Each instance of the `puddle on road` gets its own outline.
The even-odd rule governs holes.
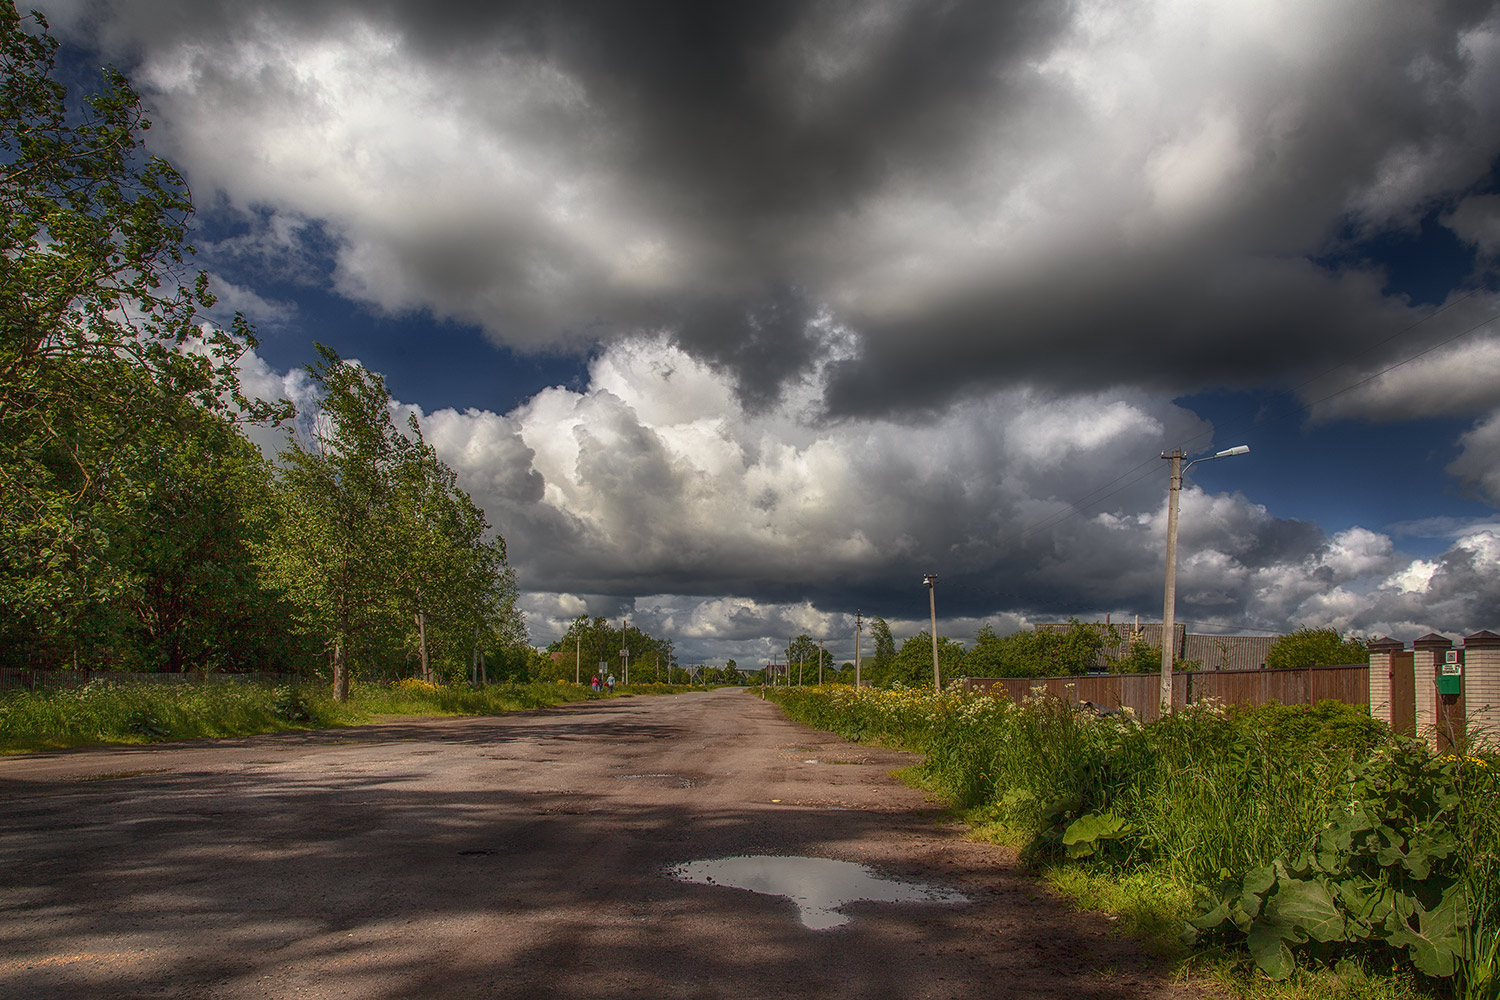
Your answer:
[[[677,788],[692,788],[698,785],[697,780],[670,773],[641,773],[639,774],[621,774],[611,776],[620,779],[647,780],[669,781]]]
[[[968,898],[955,890],[925,884],[901,882],[880,877],[863,865],[830,859],[757,855],[693,861],[670,867],[667,873],[681,881],[741,889],[788,898],[797,905],[802,925],[817,931],[846,925],[852,918],[838,911],[847,904],[860,901],[950,904],[968,903]]]

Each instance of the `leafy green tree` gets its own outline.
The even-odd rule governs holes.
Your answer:
[[[1147,673],[1159,670],[1162,656],[1161,648],[1141,639],[1132,642],[1123,654],[1109,661],[1108,668],[1111,673],[1121,674],[1134,673]],[[1189,669],[1178,661],[1177,669]]]
[[[120,619],[115,639],[123,665],[138,669],[185,670],[191,668],[288,669],[307,662],[307,647],[289,639],[281,624],[287,610],[275,593],[263,585],[252,554],[263,523],[252,514],[269,487],[270,468],[257,449],[229,421],[183,402],[173,432],[152,441],[154,469],[140,482],[133,523],[119,533],[113,559],[130,581],[111,604]]]
[[[483,514],[423,438],[414,420],[403,433],[392,419],[392,401],[382,378],[319,344],[320,360],[307,370],[320,391],[320,408],[310,443],[291,437],[275,478],[274,503],[262,559],[268,575],[295,606],[297,621],[326,645],[333,661],[335,698],[347,698],[350,652],[415,644],[425,679],[436,678],[429,644],[435,647],[447,680],[473,674],[479,654],[486,649],[514,649],[525,641],[525,625],[516,607],[516,580],[505,563],[504,540],[491,534]],[[526,669],[529,675],[534,662],[520,657]]]
[[[931,686],[933,678],[932,663],[932,641],[930,632],[923,631],[906,639],[893,658],[881,668],[871,668],[871,681],[878,686],[888,686],[897,682],[909,687]],[[939,637],[938,650],[940,671],[945,679],[961,676],[965,673],[965,649],[962,643],[945,637]]]
[[[524,626],[515,607],[515,582],[505,563],[504,539],[489,540],[490,530],[483,512],[458,485],[456,475],[425,441],[416,419],[411,417],[405,434],[392,443],[397,456],[391,468],[391,499],[398,557],[392,585],[412,624],[423,679],[434,681],[433,647],[449,678],[471,671],[481,648],[493,636],[524,642]]]
[[[605,664],[604,670],[609,669],[619,651],[619,630],[613,627],[607,619],[581,614],[571,623],[566,634],[548,647],[548,651],[563,653],[569,668],[564,679],[574,679],[575,671],[585,680],[598,671],[600,662]]]
[[[1361,663],[1368,661],[1368,652],[1365,640],[1357,636],[1344,637],[1333,628],[1318,628],[1304,627],[1276,640],[1267,652],[1266,665],[1268,669]]]
[[[794,684],[798,683],[799,676],[804,683],[810,678],[815,681],[817,674],[817,667],[820,650],[819,644],[807,634],[801,634],[794,639],[784,651],[789,670],[789,681]]]
[[[896,647],[888,624],[882,617],[876,617],[871,620],[871,635],[873,647],[872,660],[870,668],[873,676],[879,676],[896,655]]]
[[[307,369],[321,393],[321,412],[309,444],[290,435],[275,481],[273,515],[261,557],[268,576],[286,595],[302,628],[322,641],[332,658],[334,697],[340,701],[348,699],[349,654],[356,645],[390,637],[394,594],[388,582],[399,573],[396,545],[401,535],[393,499],[393,474],[408,444],[391,419],[388,392],[380,375],[344,361],[328,347],[317,345],[321,360]]]
[[[678,665],[672,640],[652,635],[627,622],[623,635],[619,626],[602,617],[591,618],[585,613],[572,622],[567,633],[547,647],[550,652],[560,653],[567,666],[565,679],[572,680],[575,675],[575,654],[579,662],[578,672],[586,679],[600,669],[598,665],[603,661],[605,673],[612,672],[622,680],[624,659],[621,655],[622,648],[629,648],[632,681],[647,682],[667,679]]]
[[[998,637],[990,626],[983,626],[976,635],[975,647],[968,655],[966,670],[971,677],[1035,677],[1081,675],[1093,668],[1100,650],[1104,647],[1105,640],[1103,626],[1071,619],[1066,630],[1021,630],[1004,637]]]
[[[132,611],[148,633],[159,624],[168,597],[153,601],[142,568],[161,564],[154,531],[168,531],[162,547],[190,553],[195,526],[152,523],[163,498],[206,481],[187,468],[170,468],[169,456],[182,457],[181,432],[201,426],[200,412],[227,421],[285,416],[290,410],[243,398],[234,364],[255,340],[239,316],[228,331],[203,323],[199,310],[213,305],[205,274],[185,269],[193,250],[184,242],[193,207],[186,185],[169,163],[141,154],[142,135],[148,126],[135,91],[118,71],[106,69],[102,90],[73,105],[54,73],[58,46],[38,14],[29,28],[9,0],[0,0],[0,599],[7,641],[117,659],[127,654]]]

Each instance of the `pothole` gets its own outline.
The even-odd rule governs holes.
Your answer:
[[[868,867],[850,862],[814,857],[755,855],[686,862],[666,869],[668,874],[681,881],[747,890],[762,894],[786,897],[796,904],[801,923],[812,930],[825,930],[844,925],[851,919],[841,908],[856,902],[920,903],[950,905],[969,903],[969,898],[954,890],[930,884],[903,882],[879,876]]]

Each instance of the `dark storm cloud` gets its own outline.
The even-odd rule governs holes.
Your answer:
[[[219,249],[243,286],[295,267],[315,283],[375,309],[456,319],[519,349],[586,352],[592,361],[588,386],[543,390],[509,414],[437,411],[423,425],[508,540],[516,568],[548,619],[666,594],[658,618],[701,638],[807,629],[854,608],[918,621],[926,609],[920,574],[937,571],[944,618],[1160,609],[1163,485],[1159,465],[1133,487],[1077,509],[1070,502],[1180,442],[1209,439],[1205,423],[1170,400],[1213,386],[1286,388],[1339,364],[1361,377],[1446,338],[1494,304],[1484,296],[1425,325],[1370,249],[1429,220],[1481,255],[1492,254],[1495,201],[1479,189],[1500,151],[1500,20],[1495,2],[1324,2],[1007,4],[974,0],[807,3],[334,2],[330,0],[159,0],[83,5],[49,3],[137,75],[157,120],[151,141],[187,172],[201,203],[249,229]],[[1451,627],[1486,627],[1493,534],[1476,531],[1433,566],[1394,554],[1389,537],[1359,527],[1336,533],[1275,516],[1246,498],[1184,494],[1182,615],[1268,626],[1417,621],[1430,595]],[[1449,472],[1489,499],[1499,495],[1492,345],[1456,347],[1324,409],[1327,415],[1407,417],[1439,405],[1478,416]],[[1309,402],[1339,384],[1303,387]]]
[[[482,325],[497,339],[532,348],[665,330],[695,354],[736,375],[742,401],[762,406],[823,358],[829,328],[856,338],[825,401],[835,415],[932,408],[990,386],[1042,381],[1072,388],[1124,383],[1186,390],[1275,379],[1291,367],[1341,358],[1412,318],[1381,294],[1382,275],[1359,261],[1358,240],[1457,201],[1500,152],[1499,104],[1479,91],[1496,56],[1479,27],[1494,4],[1374,5],[1354,23],[1322,5],[1300,6],[1271,27],[1239,7],[1165,10],[953,0],[945,3],[351,3],[281,0],[242,3],[151,0],[123,8],[87,7],[105,45],[146,63],[188,168],[240,201],[315,216],[320,205],[343,240],[336,287],[393,310],[422,309]],[[473,139],[465,157],[432,156],[430,135],[405,136],[397,105],[385,133],[344,121],[365,61],[375,84],[425,104],[428,116]],[[215,163],[216,146],[193,147],[191,115],[216,113],[254,123],[279,150],[260,176],[251,155]],[[299,169],[342,190],[390,184],[386,202],[312,198],[296,180]],[[358,48],[357,25],[377,32],[376,61]],[[311,112],[333,126],[302,135],[294,123]],[[402,193],[427,168],[432,182]],[[333,146],[310,159],[320,134]]]
[[[713,301],[685,306],[673,328],[675,342],[692,354],[733,375],[741,404],[752,410],[763,410],[778,401],[784,381],[807,371],[825,352],[816,327],[816,304],[809,301],[799,288],[779,287],[752,301]]]

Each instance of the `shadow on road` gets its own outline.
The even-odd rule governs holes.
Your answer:
[[[416,997],[617,995],[887,997],[1044,994],[1112,1000],[1163,989],[1159,977],[1143,974],[1130,946],[1080,929],[1080,922],[1010,875],[957,869],[947,874],[975,903],[965,907],[855,905],[851,924],[827,933],[806,930],[787,899],[672,880],[663,869],[686,860],[747,854],[837,856],[864,842],[933,837],[931,813],[847,810],[734,800],[730,778],[714,795],[665,792],[648,782],[656,773],[622,774],[610,746],[668,744],[690,732],[681,724],[646,719],[606,704],[554,719],[388,722],[360,729],[288,734],[236,742],[238,770],[207,763],[152,774],[150,750],[124,752],[131,766],[87,780],[0,782],[0,991],[9,997],[149,995]],[[923,862],[887,862],[883,875],[933,880]],[[392,758],[392,743],[434,755]],[[371,762],[360,751],[386,746],[386,756]]]

